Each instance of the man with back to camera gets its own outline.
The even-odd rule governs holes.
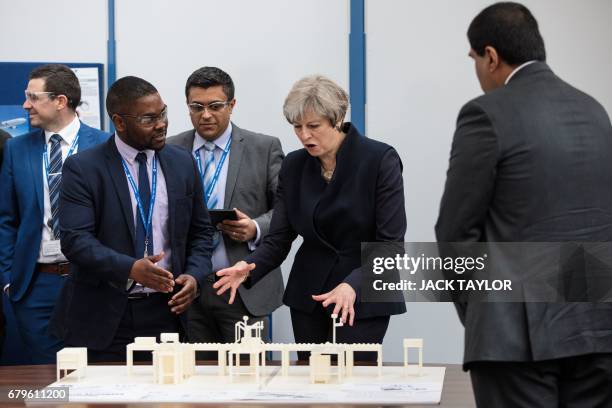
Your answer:
[[[52,329],[70,346],[88,347],[91,361],[126,361],[126,345],[139,336],[158,336],[165,332],[184,333],[186,322],[183,314],[196,296],[206,274],[210,274],[213,231],[203,199],[202,186],[194,160],[189,153],[175,146],[166,146],[167,108],[154,86],[141,78],[127,76],[118,80],[109,89],[106,102],[108,112],[117,132],[106,143],[66,161],[62,186],[60,215],[62,234],[62,249],[74,265],[53,316]]]
[[[558,78],[547,65],[544,44],[535,19],[527,8],[517,3],[504,2],[487,7],[471,22],[468,35],[477,76],[485,94],[465,104],[459,114],[436,232],[439,242],[519,242],[612,241],[612,195],[610,187],[612,176],[612,131],[608,114],[597,101]],[[612,407],[612,303],[462,303],[457,305],[460,318],[465,326],[464,368],[470,372],[478,407]]]
[[[109,134],[87,126],[79,120],[76,111],[81,99],[81,90],[77,77],[68,66],[57,64],[47,64],[36,68],[30,73],[23,106],[29,113],[31,126],[39,128],[25,135],[10,139],[6,142],[0,184],[0,275],[4,292],[10,298],[18,329],[32,364],[51,363],[55,361],[55,354],[62,346],[60,341],[47,333],[48,326],[52,311],[71,266],[60,249],[59,208],[59,188],[62,177],[62,163],[72,154],[84,151],[106,140]]]
[[[209,209],[235,208],[238,216],[237,221],[227,220],[218,226],[222,232],[217,237],[212,259],[214,271],[228,267],[244,257],[255,248],[268,231],[272,215],[278,175],[284,155],[278,138],[256,133],[240,128],[229,120],[236,102],[234,83],[227,73],[217,67],[202,67],[191,74],[186,83],[185,92],[193,129],[169,138],[167,143],[181,145],[193,154],[198,164],[205,189],[209,194],[206,200]],[[204,342],[234,342],[234,324],[246,315],[250,317],[249,323],[264,321],[264,337],[268,339],[269,320],[267,316],[282,304],[283,286],[281,271],[277,268],[251,289],[241,287],[234,303],[228,305],[228,296],[218,296],[213,288],[214,274],[208,276],[199,299],[193,303],[189,311],[189,337],[191,341]]]

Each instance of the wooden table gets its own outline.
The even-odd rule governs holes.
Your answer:
[[[56,371],[55,365],[40,365],[36,366],[0,366],[0,407],[21,407],[26,405],[22,402],[8,402],[7,393],[11,389],[41,388],[55,381]],[[475,404],[472,392],[470,379],[468,374],[463,372],[460,365],[447,365],[441,403],[438,407],[451,408],[474,408]],[[146,404],[147,407],[152,406],[159,408],[167,408],[197,406],[215,407],[219,404],[173,404],[165,403],[163,404]],[[44,405],[40,404],[33,405],[37,408],[48,407],[58,407],[83,408],[95,406],[97,404],[67,404]],[[104,408],[126,407],[143,408],[143,404],[105,404]],[[222,405],[236,407],[265,407],[261,404],[249,404],[242,403],[231,405]],[[435,405],[409,405],[410,408],[418,408],[435,407]],[[339,407],[367,407],[367,405],[335,405]],[[305,408],[309,406],[300,404],[299,408]],[[281,362],[271,362],[270,365],[279,364]]]

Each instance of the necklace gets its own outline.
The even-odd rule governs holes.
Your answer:
[[[329,170],[325,170],[323,166],[321,166],[321,176],[322,176],[326,183],[330,183],[333,177],[335,169],[335,166],[333,169]]]

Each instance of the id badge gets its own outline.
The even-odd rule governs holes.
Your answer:
[[[61,254],[61,249],[60,240],[51,240],[49,241],[43,241],[42,244],[42,252],[43,256],[56,256]]]

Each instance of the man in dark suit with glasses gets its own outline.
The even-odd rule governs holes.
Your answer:
[[[52,328],[69,346],[87,347],[91,361],[126,361],[126,345],[141,336],[158,336],[165,332],[177,332],[184,335],[186,327],[185,311],[196,297],[206,275],[212,272],[210,261],[213,231],[203,202],[202,185],[194,160],[189,153],[175,146],[166,146],[167,108],[154,86],[140,77],[124,77],[115,82],[109,90],[106,102],[108,112],[117,132],[107,142],[90,151],[75,156],[66,162],[62,187],[60,216],[62,233],[62,249],[74,266],[54,314]]]

